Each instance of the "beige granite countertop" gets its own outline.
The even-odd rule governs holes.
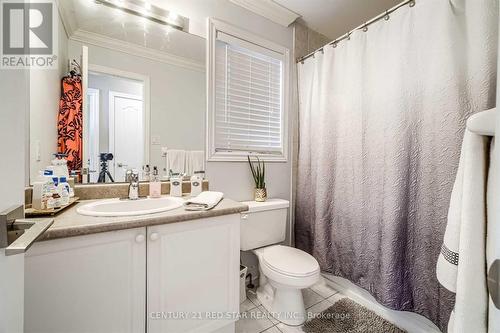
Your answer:
[[[225,215],[236,214],[248,210],[248,206],[229,199],[223,199],[217,206],[210,210],[206,211],[187,211],[182,207],[172,210],[160,213],[142,215],[136,216],[102,217],[83,216],[77,213],[76,209],[80,206],[96,200],[84,200],[77,203],[54,217],[54,222],[50,228],[37,240],[39,241],[77,236],[103,232],[172,223]]]

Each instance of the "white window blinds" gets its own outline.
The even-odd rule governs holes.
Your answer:
[[[241,40],[223,33],[218,32],[215,46],[215,103],[214,136],[215,152],[247,152],[277,155],[283,154],[283,55],[274,51]]]

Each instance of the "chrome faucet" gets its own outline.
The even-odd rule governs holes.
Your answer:
[[[126,179],[129,183],[128,196],[129,200],[135,200],[139,199],[139,172],[136,170],[132,170],[130,169],[126,171]]]

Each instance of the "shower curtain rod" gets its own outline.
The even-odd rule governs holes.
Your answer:
[[[315,53],[319,51],[323,52],[325,47],[331,45],[334,47],[341,41],[346,39],[350,39],[352,33],[358,30],[362,30],[366,32],[368,30],[368,26],[382,19],[389,20],[390,16],[389,15],[397,10],[402,7],[408,4],[411,7],[415,6],[415,0],[405,0],[397,5],[366,22],[343,35],[310,53],[302,57],[298,58],[296,62],[304,63],[304,60],[314,56]]]

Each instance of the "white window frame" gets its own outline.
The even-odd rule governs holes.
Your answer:
[[[258,156],[262,161],[271,162],[287,162],[288,158],[288,122],[289,88],[290,52],[289,49],[246,31],[221,21],[209,18],[207,22],[208,29],[207,48],[207,100],[206,157],[207,161],[247,161],[247,155]],[[215,148],[215,52],[217,31],[227,34],[258,46],[263,47],[284,55],[283,71],[282,98],[281,130],[282,150],[280,154],[270,154],[240,151],[228,152],[217,152]]]

